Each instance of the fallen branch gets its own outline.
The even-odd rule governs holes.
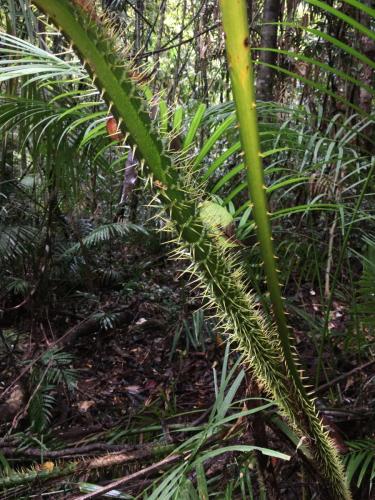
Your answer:
[[[73,327],[57,341],[57,345],[64,347],[70,345],[80,337],[89,335],[102,330],[101,322],[101,318],[97,317],[94,315],[88,318],[82,322]],[[110,314],[115,314],[116,318],[115,322],[117,326],[118,325],[125,322],[127,324],[131,322],[133,318],[133,314],[127,309],[126,310],[116,311]]]
[[[107,430],[109,427],[103,424],[95,424],[97,425],[92,425],[88,427],[74,427],[65,431],[58,432],[58,438],[64,442],[68,440],[76,440],[83,437],[88,435],[93,434]]]
[[[339,382],[346,379],[353,374],[366,368],[367,368],[375,363],[375,359],[370,361],[369,361],[362,365],[356,367],[351,370],[350,371],[340,375],[339,376],[324,384],[319,387],[312,392],[313,395],[318,394],[324,392],[329,388]]]
[[[0,449],[2,454],[6,457],[14,458],[19,457],[40,459],[42,455],[44,459],[60,459],[75,456],[81,456],[87,454],[93,454],[101,452],[124,453],[136,452],[137,451],[144,450],[148,447],[144,445],[112,445],[105,443],[94,443],[79,447],[71,447],[60,450],[50,451],[52,450],[42,451],[37,448],[18,449],[17,447],[11,446],[4,446]]]
[[[99,497],[106,493],[127,483],[151,473],[156,472],[164,468],[180,461],[185,457],[181,454],[175,454],[169,456],[158,462],[152,465],[134,473],[124,477],[109,484],[99,489],[94,492],[81,496],[76,497],[72,500],[87,500]]]
[[[144,460],[158,457],[172,452],[175,446],[169,445],[158,444],[156,445],[140,445],[132,450],[124,453],[116,453],[104,455],[87,460],[74,461],[60,465],[55,463],[50,469],[46,469],[39,465],[28,470],[14,473],[0,478],[0,488],[7,488],[22,485],[36,481],[45,481],[74,474],[86,473],[92,470],[116,466],[140,460]],[[44,452],[43,457],[48,459],[48,452]],[[27,456],[27,450],[24,450],[22,454]],[[41,456],[40,451],[38,457],[40,460]],[[4,448],[0,451],[3,452]]]

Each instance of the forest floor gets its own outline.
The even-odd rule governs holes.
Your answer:
[[[198,312],[202,304],[197,292],[190,289],[185,277],[180,276],[179,266],[166,259],[164,254],[150,254],[140,248],[126,249],[125,271],[120,284],[95,285],[88,291],[55,296],[45,308],[35,303],[3,320],[3,332],[13,330],[19,334],[17,342],[2,350],[0,359],[2,401],[0,461],[5,469],[21,470],[25,468],[36,476],[25,482],[15,480],[13,485],[3,483],[4,491],[1,498],[75,498],[79,481],[104,484],[116,477],[122,477],[158,460],[153,444],[161,442],[172,449],[188,438],[186,427],[201,429],[209,419],[215,400],[215,372],[219,379],[225,356],[225,345],[213,322]],[[340,451],[347,451],[344,440],[357,439],[374,431],[374,424],[368,421],[375,392],[372,381],[373,365],[364,358],[361,363],[342,352],[338,342],[327,351],[325,358],[328,381],[341,377],[336,383],[322,383],[317,392],[318,404]],[[300,498],[299,482],[295,477],[298,461],[285,462],[274,460],[264,466],[267,476],[283,476],[277,487],[283,499]],[[293,327],[302,361],[312,381],[316,368],[316,355],[305,322],[295,320]],[[235,443],[258,444],[257,419],[241,419],[217,439],[221,442],[236,436]],[[288,301],[318,318],[323,314],[316,293],[306,285]],[[238,456],[227,453],[212,472],[222,489],[239,471]],[[266,419],[264,442],[271,448],[294,455],[295,449]],[[63,379],[44,385],[55,360],[42,354],[57,348],[69,353],[68,363],[60,366]],[[248,374],[234,398],[247,408],[243,398],[264,396]],[[336,302],[330,327],[338,337],[345,328],[345,305]],[[137,494],[155,479],[154,473],[130,484],[127,493]],[[81,463],[68,481],[64,480],[66,463]],[[75,377],[74,390],[70,390],[64,380],[64,369]],[[229,368],[238,359],[235,353],[229,357]],[[38,395],[53,397],[48,405],[48,397],[36,402]],[[259,498],[258,485],[254,485],[254,497]],[[120,455],[123,461],[108,459]],[[103,462],[92,467],[93,459]],[[211,463],[205,472],[210,476]]]

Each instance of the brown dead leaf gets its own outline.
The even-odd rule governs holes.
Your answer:
[[[78,409],[83,412],[84,412],[88,411],[91,407],[95,405],[95,401],[91,400],[85,400],[87,401],[82,401],[78,403]]]

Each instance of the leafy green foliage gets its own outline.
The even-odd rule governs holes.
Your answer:
[[[85,235],[79,243],[75,243],[67,252],[69,254],[79,252],[82,246],[82,245],[87,248],[92,248],[106,242],[117,239],[118,240],[122,239],[132,233],[139,233],[145,236],[149,235],[148,231],[142,226],[129,223],[117,222],[119,223],[105,224],[94,228],[89,234]]]
[[[53,409],[56,403],[55,398],[52,393],[54,386],[52,385],[43,384],[34,394],[30,402],[28,416],[30,420],[31,427],[35,432],[40,433],[46,430],[48,423],[52,420]]]
[[[144,90],[129,77],[129,49],[117,60],[112,47],[117,32],[111,31],[111,44],[101,35],[96,18],[89,20],[77,13],[93,40],[92,53],[105,56],[98,66],[84,53],[78,39],[77,44],[83,62],[103,94],[96,90],[82,65],[69,49],[67,57],[54,55],[22,40],[10,35],[1,36],[1,46],[10,57],[1,60],[2,80],[10,90],[18,78],[16,94],[2,98],[0,113],[1,132],[9,137],[10,132],[26,155],[20,161],[19,185],[40,202],[52,188],[59,191],[58,207],[64,210],[92,201],[95,210],[97,184],[106,202],[111,199],[115,166],[124,160],[123,143],[117,151],[120,157],[110,165],[109,159],[114,145],[105,140],[105,120],[113,111],[125,137],[130,130],[129,145],[141,149],[140,157],[147,160],[144,171],[147,182],[157,194],[156,205],[163,203],[179,246],[178,256],[192,258],[193,277],[201,279],[203,293],[218,310],[218,318],[226,322],[226,331],[239,343],[259,377],[276,397],[294,424],[300,424],[293,419],[303,407],[315,432],[321,432],[312,407],[304,407],[288,386],[289,373],[284,368],[273,326],[258,313],[259,303],[248,291],[247,277],[238,265],[239,255],[231,255],[223,241],[213,235],[212,226],[226,226],[214,220],[223,216],[237,224],[237,237],[254,243],[254,211],[245,192],[244,167],[232,103],[210,107],[200,104],[182,140],[183,154],[170,154],[171,137],[181,133],[184,111],[181,106],[173,117],[172,133],[168,136],[169,113],[165,102],[159,105],[159,119],[149,120],[144,105],[138,101]],[[325,104],[312,113],[311,109],[281,105],[260,105],[261,156],[266,159],[266,192],[270,200],[278,251],[281,256],[282,277],[287,282],[298,265],[299,278],[320,285],[321,274],[330,258],[328,239],[333,232],[333,243],[338,246],[353,225],[369,219],[370,200],[357,207],[356,201],[372,165],[367,155],[363,155],[363,132],[373,123],[342,90],[351,85],[374,94],[374,89],[362,83],[355,69],[352,74],[310,56],[308,44],[319,46],[320,55],[338,49],[361,64],[375,65],[365,54],[324,32],[325,17],[321,15],[322,9],[336,16],[349,30],[354,41],[353,30],[372,35],[357,20],[323,2],[314,1],[309,23],[280,24],[282,30],[296,29],[296,39],[303,34],[302,50],[278,50],[280,71],[287,77],[299,80],[290,97],[295,103],[300,97],[302,84],[336,103],[359,114],[338,113],[325,117]],[[72,253],[91,251],[101,244],[128,236],[128,231],[116,223],[99,225],[84,234],[79,243],[57,243],[60,269],[66,263],[75,275],[87,265],[82,256],[70,258]],[[23,259],[34,254],[39,242],[15,234],[0,246],[6,250],[3,262],[24,265]],[[364,325],[371,326],[368,313],[372,304],[372,273],[369,256],[365,259],[359,299]],[[206,496],[211,487],[201,463],[196,463],[197,492],[186,475],[176,495]],[[188,344],[203,345],[202,318],[196,313],[192,325],[183,325]],[[24,295],[30,285],[13,271],[6,276],[4,290]],[[49,404],[39,388],[35,393],[35,422],[48,421]],[[251,480],[246,465],[239,480],[245,495],[252,496]],[[102,313],[100,319],[105,329],[116,321],[112,314]],[[374,16],[373,10],[353,0],[347,4]],[[25,23],[31,39],[34,17],[30,9]],[[261,273],[258,266],[253,285],[262,294]],[[261,259],[253,246],[247,252],[255,266]],[[305,64],[314,71],[304,76],[297,70],[297,63]],[[167,485],[168,495],[179,481],[178,472]],[[238,482],[227,485],[226,497],[231,499]],[[39,221],[44,221],[43,208],[35,205]],[[208,204],[213,209],[208,224],[205,212]],[[53,393],[54,383],[45,386],[47,395]],[[320,332],[320,323],[312,319],[313,329]],[[311,428],[304,427],[301,434],[310,436]],[[92,193],[85,187],[93,179]],[[364,224],[366,234],[372,239],[368,225]],[[112,269],[103,271],[110,280]],[[16,12],[9,11],[13,25]],[[96,69],[103,70],[97,79]],[[127,104],[121,107],[121,97]],[[11,218],[9,228],[17,218]],[[27,177],[33,181],[26,186]]]
[[[186,431],[193,434],[174,452],[189,452],[189,456],[182,464],[175,467],[156,482],[152,491],[146,498],[153,500],[162,497],[166,500],[176,498],[198,498],[207,491],[208,485],[211,491],[220,480],[225,471],[219,472],[216,476],[208,480],[205,475],[204,464],[226,453],[232,452],[240,454],[238,460],[246,463],[251,459],[252,453],[256,450],[268,456],[275,457],[285,460],[290,460],[289,456],[273,450],[253,446],[241,445],[224,446],[220,444],[210,445],[208,440],[225,427],[241,418],[272,407],[272,403],[266,401],[250,410],[237,410],[243,401],[235,401],[236,394],[245,376],[244,371],[239,369],[241,361],[239,358],[230,368],[229,346],[227,344],[219,381],[215,368],[213,373],[215,384],[216,399],[207,423],[198,428],[192,429],[187,428]],[[190,478],[192,473],[197,476],[197,483],[195,488]]]
[[[31,370],[30,385],[30,389],[31,396],[29,404],[29,417],[32,429],[39,433],[46,430],[48,424],[52,417],[54,407],[56,404],[55,394],[57,386],[64,386],[69,393],[76,389],[77,373],[75,369],[71,366],[73,359],[72,355],[56,348],[52,348],[44,352],[38,364]]]
[[[374,440],[368,439],[362,439],[364,440],[351,441],[347,443],[350,449],[349,453],[345,457],[345,463],[347,476],[349,482],[353,482],[359,489],[365,482],[370,495],[372,491],[373,481],[375,477],[375,444]]]
[[[35,241],[35,237],[37,233],[36,229],[32,227],[22,226],[8,226],[0,225],[0,262],[4,265],[25,255],[34,247]]]
[[[257,182],[252,184],[252,197],[256,207],[257,235],[264,249],[265,269],[277,313],[275,317],[279,324],[280,337],[257,309],[253,295],[247,292],[242,270],[229,255],[225,255],[221,243],[214,241],[207,232],[197,211],[198,205],[206,195],[193,185],[191,174],[181,176],[179,167],[186,165],[186,158],[178,158],[179,162],[166,151],[160,137],[155,134],[150,120],[137,99],[138,92],[130,76],[130,68],[121,67],[123,59],[117,57],[108,41],[110,34],[98,26],[97,19],[91,18],[79,8],[75,8],[67,1],[47,3],[43,0],[35,0],[36,4],[47,12],[55,23],[73,40],[82,59],[88,66],[110,109],[114,112],[124,136],[128,137],[131,146],[137,146],[140,158],[144,161],[146,170],[156,185],[158,195],[171,219],[171,228],[176,234],[180,246],[178,253],[183,257],[188,256],[192,262],[192,268],[211,304],[217,308],[219,317],[225,325],[226,330],[244,353],[260,381],[273,396],[294,425],[299,428],[301,435],[309,435],[313,457],[323,470],[331,491],[343,498],[351,498],[346,488],[339,459],[319,420],[313,405],[307,397],[296,370],[289,346],[289,333],[279,320],[283,317],[277,283],[274,278],[275,271],[261,169],[256,169]],[[258,166],[260,165],[257,129],[254,112],[250,120],[253,125],[252,143]],[[243,8],[243,24],[245,15]]]
[[[129,500],[134,499],[134,497],[132,496],[115,489],[112,490],[106,494],[102,495],[105,499],[107,497],[111,498]],[[80,482],[78,485],[80,492],[85,493],[94,493],[99,490],[100,490],[101,487],[94,484],[89,483],[85,482]]]
[[[358,301],[357,310],[364,325],[374,327],[375,293],[375,241],[372,239],[364,237],[364,242],[367,246],[367,255],[363,257],[362,261],[363,265],[363,269],[361,278],[359,282],[358,295]]]

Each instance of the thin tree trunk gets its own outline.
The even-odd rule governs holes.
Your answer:
[[[208,58],[209,42],[208,44],[209,34],[207,34],[196,38],[196,53],[197,51],[196,68],[197,74],[200,78],[200,83],[197,87],[196,95],[199,101],[208,103]],[[205,4],[195,25],[195,34],[200,33],[207,27],[210,14],[210,10],[207,3]]]
[[[371,59],[375,59],[375,41],[364,35],[361,35],[360,42],[361,48],[361,52]],[[366,88],[361,87],[359,94],[359,105],[365,112],[369,114],[371,113],[372,95]],[[372,88],[373,80],[373,69],[367,65],[363,65],[361,73],[359,76],[362,82]],[[371,23],[370,16],[364,12],[360,12],[360,22],[369,29]],[[373,8],[375,4],[374,0],[363,0],[363,3],[367,6]]]
[[[268,23],[276,23],[280,18],[280,14],[281,4],[280,0],[265,0],[264,4],[263,19],[263,24],[261,30],[261,47],[268,48],[277,48],[277,35],[278,25]],[[266,65],[261,64],[258,66],[257,81],[256,79],[257,99],[264,101],[272,101],[274,97],[273,90],[275,87],[275,73],[273,69]],[[277,55],[276,53],[269,51],[261,51],[259,58],[260,63],[271,64],[275,64]]]
[[[367,115],[371,115],[372,107],[373,97],[370,91],[363,87],[361,87],[359,91],[359,106]],[[366,55],[369,59],[374,60],[375,58],[375,41],[364,35],[361,35],[360,40],[360,44],[361,52]],[[363,131],[364,137],[364,147],[368,153],[373,153],[375,150],[375,146],[373,137],[374,135],[374,126],[371,122]],[[371,88],[373,87],[374,79],[374,69],[368,65],[363,64],[359,76],[359,78],[363,84]],[[371,20],[369,15],[364,12],[360,12],[360,22],[369,29],[371,26]],[[375,3],[374,0],[363,0],[363,2],[366,6],[374,8]]]
[[[143,24],[143,17],[144,5],[143,0],[137,0],[136,3],[136,14],[135,19],[136,23],[135,40],[135,47],[136,55],[140,49],[142,44],[143,34],[144,25]]]
[[[154,71],[157,72],[159,68],[160,62],[160,52],[157,52],[161,49],[162,45],[164,29],[166,12],[167,3],[165,0],[161,3],[160,7],[159,16],[160,20],[158,24],[158,28],[159,30],[156,43],[155,50],[156,51],[154,65]]]
[[[177,93],[177,89],[179,81],[179,77],[181,73],[181,54],[182,48],[181,43],[182,43],[184,31],[181,30],[178,40],[179,45],[177,49],[176,62],[175,60],[174,76],[172,80],[170,93],[169,94],[169,101],[173,102]],[[182,27],[184,25],[186,17],[187,5],[187,0],[183,0],[181,23]]]

